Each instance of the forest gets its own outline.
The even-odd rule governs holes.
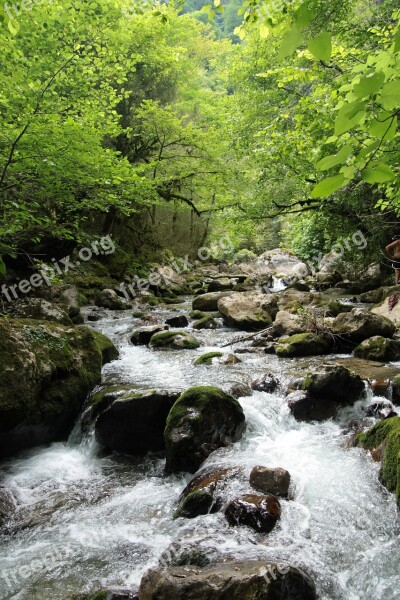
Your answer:
[[[397,0],[2,0],[0,14],[0,600],[399,600],[400,582],[400,8]]]

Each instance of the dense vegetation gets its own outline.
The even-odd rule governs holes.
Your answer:
[[[399,10],[394,0],[360,0],[355,2],[335,0],[215,0],[213,5],[202,0],[158,3],[123,0],[53,0],[47,2],[6,4],[1,8],[0,51],[2,72],[0,130],[0,253],[4,260],[18,252],[31,252],[36,242],[48,238],[79,244],[90,235],[111,232],[116,216],[134,224],[140,235],[140,223],[157,205],[185,206],[205,221],[210,239],[228,231],[237,247],[257,250],[281,243],[308,259],[317,250],[328,251],[333,243],[359,229],[369,238],[369,260],[396,230],[400,207],[399,174],[400,49]]]

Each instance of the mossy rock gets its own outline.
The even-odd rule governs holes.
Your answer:
[[[356,439],[357,444],[365,449],[372,450],[382,447],[383,453],[383,459],[380,474],[380,478],[382,482],[388,490],[395,493],[397,498],[398,503],[400,506],[400,417],[394,417],[382,420],[372,427],[369,431],[359,434]]]
[[[189,315],[191,319],[197,319],[195,320],[201,319],[208,316],[205,312],[198,310],[194,310],[190,311]]]
[[[214,351],[216,352],[212,352],[206,353],[202,355],[195,360],[193,364],[196,365],[211,365],[214,358],[220,358],[224,355],[223,352]]]
[[[397,375],[393,378],[392,383],[392,398],[394,403],[400,403],[400,375]]]
[[[354,356],[358,358],[369,360],[385,362],[398,360],[400,357],[400,342],[380,336],[374,336],[364,341],[354,349]]]
[[[0,456],[8,456],[21,449],[65,438],[70,431],[83,405],[87,395],[101,379],[102,355],[91,330],[83,326],[69,327],[47,321],[6,319],[0,318],[0,363],[2,386],[0,392]]]
[[[200,342],[194,337],[184,331],[166,331],[164,332],[157,333],[152,336],[150,342],[150,347],[157,349],[163,349],[168,348],[181,350],[184,349],[195,349],[200,346]]]
[[[184,471],[195,472],[206,458],[217,448],[228,445],[239,440],[245,428],[245,417],[242,409],[238,401],[219,388],[210,386],[198,386],[187,389],[177,400],[169,413],[164,434],[166,447],[166,472],[179,472]]]
[[[111,340],[105,335],[97,331],[92,331],[94,336],[96,345],[102,355],[102,359],[103,365],[119,358],[119,352]]]
[[[206,329],[216,329],[217,327],[217,323],[213,317],[211,316],[207,316],[198,320],[193,323],[193,328],[197,330]]]
[[[327,339],[313,333],[300,333],[284,338],[280,338],[275,345],[275,352],[280,357],[294,357],[320,355],[327,354],[330,349],[330,345]]]

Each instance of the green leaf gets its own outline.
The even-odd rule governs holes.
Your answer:
[[[309,26],[315,17],[315,13],[308,8],[304,4],[295,12],[294,19],[297,27],[301,28]]]
[[[346,180],[343,174],[340,174],[335,176],[329,177],[323,180],[315,186],[311,193],[311,198],[324,198],[328,197],[343,186]]]
[[[336,154],[327,156],[322,159],[317,163],[316,168],[321,171],[327,170],[333,167],[344,163],[353,150],[352,146],[346,145]]]
[[[400,105],[400,79],[396,79],[387,83],[383,86],[381,96],[381,100],[383,107],[387,110],[392,110],[398,108]]]
[[[392,181],[396,178],[394,171],[389,166],[384,163],[379,163],[375,165],[365,169],[361,173],[362,179],[370,184],[383,183],[387,182]]]
[[[17,35],[17,34],[19,30],[19,23],[16,21],[12,21],[11,18],[8,22],[8,28],[11,33],[13,36]]]
[[[311,53],[317,60],[321,60],[327,62],[330,60],[332,52],[332,36],[327,32],[323,32],[316,37],[310,40],[308,45],[308,49]]]
[[[298,47],[304,40],[304,36],[300,30],[296,27],[286,33],[284,37],[277,57],[279,61],[293,54]]]
[[[395,53],[399,52],[400,50],[400,28],[399,26],[397,33],[395,37],[394,52]]]
[[[340,135],[354,128],[361,123],[365,116],[365,111],[360,111],[351,118],[349,118],[344,115],[339,115],[335,122],[335,135]]]
[[[362,98],[378,92],[382,87],[385,79],[385,75],[381,72],[377,72],[371,76],[362,78],[359,83],[354,86],[354,92],[357,97]]]
[[[2,257],[0,255],[0,273],[1,275],[5,275],[6,273],[6,266],[4,262]]]
[[[397,117],[386,116],[386,118],[382,118],[382,120],[374,120],[367,133],[372,137],[376,137],[385,141],[391,141],[395,137],[397,129]]]

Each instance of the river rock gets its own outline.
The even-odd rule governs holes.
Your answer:
[[[384,419],[392,417],[397,415],[393,408],[393,406],[390,402],[378,401],[380,402],[375,402],[369,405],[366,409],[366,416],[370,417],[374,417],[378,419]]]
[[[200,346],[200,342],[195,337],[184,331],[165,331],[154,334],[151,338],[150,343],[150,347],[156,349],[173,349],[177,350],[190,349],[195,349]]]
[[[197,330],[206,329],[216,329],[218,325],[215,319],[211,316],[207,316],[200,319],[198,320],[193,323],[193,328]]]
[[[399,506],[400,504],[400,417],[396,416],[380,421],[372,427],[369,431],[359,434],[356,439],[357,445],[371,451],[371,453],[379,454],[382,458],[382,464],[380,472],[380,480],[390,492],[395,492]]]
[[[310,356],[327,354],[330,350],[330,343],[325,337],[312,333],[302,333],[279,339],[275,345],[275,353],[280,357],[293,358],[291,357]]]
[[[164,434],[166,447],[166,472],[195,472],[206,458],[215,450],[220,447],[227,446],[239,440],[245,428],[245,417],[242,409],[237,400],[219,388],[208,386],[200,386],[190,388],[184,392],[176,402],[169,413]]]
[[[266,392],[269,393],[273,393],[279,385],[279,381],[270,373],[266,373],[251,382],[251,388],[256,391]]]
[[[211,280],[207,288],[207,292],[212,292],[232,290],[235,284],[235,280],[227,277],[220,278],[216,278]]]
[[[316,591],[314,583],[303,571],[289,565],[264,561],[233,561],[201,568],[192,566],[178,567],[170,567],[166,569],[153,569],[147,572],[142,579],[139,592],[139,600],[257,600],[317,600]]]
[[[240,525],[245,525],[250,527],[256,531],[262,533],[270,533],[275,526],[281,515],[281,507],[278,498],[270,494],[263,495],[247,494],[231,501],[225,509],[225,516],[229,524],[233,526]]]
[[[5,312],[14,318],[42,320],[45,321],[51,321],[65,325],[72,325],[71,319],[64,308],[50,302],[41,298],[26,298],[15,301],[5,307]]]
[[[165,323],[171,327],[175,328],[186,327],[189,325],[189,321],[185,315],[179,315],[166,319]]]
[[[0,392],[0,456],[9,456],[21,449],[62,439],[68,435],[83,405],[87,395],[101,379],[102,355],[91,330],[83,326],[69,327],[47,321],[25,320],[21,321],[10,319],[0,318],[0,366],[2,386]]]
[[[252,487],[257,491],[266,494],[271,494],[275,496],[287,497],[288,496],[290,481],[290,475],[288,471],[282,468],[271,468],[260,466],[255,466],[251,472],[249,481]]]
[[[112,310],[124,310],[130,308],[129,304],[118,296],[118,295],[114,290],[110,289],[105,289],[100,292],[97,295],[94,302],[96,306]]]
[[[303,319],[300,314],[295,314],[285,310],[280,310],[277,314],[274,322],[272,326],[271,333],[273,337],[277,337],[294,335],[299,333],[303,333],[305,329],[305,324]]]
[[[195,360],[193,364],[196,365],[210,365],[217,359],[221,359],[224,355],[224,353],[219,351],[213,351],[215,352],[211,352],[203,354]]]
[[[212,292],[199,295],[194,298],[192,304],[192,309],[204,312],[211,312],[218,311],[218,301],[222,298],[227,297],[234,293],[230,291],[222,291],[218,292]]]
[[[400,358],[400,342],[396,340],[385,338],[381,336],[375,336],[363,341],[363,342],[354,349],[354,356],[358,358],[376,361],[380,361],[384,362],[395,361]]]
[[[151,451],[159,451],[165,448],[164,431],[168,415],[174,403],[180,397],[180,392],[175,392],[155,390],[123,390],[117,393],[110,405],[101,412],[95,424],[95,434],[97,442],[102,446],[110,450],[133,455],[141,455]],[[102,398],[98,397],[95,402],[109,402],[105,393]]]
[[[119,358],[119,352],[111,340],[106,336],[100,332],[92,331],[96,344],[102,356],[102,364],[104,365],[115,360]]]
[[[202,515],[219,511],[222,506],[224,489],[228,481],[233,479],[243,472],[243,468],[237,467],[235,468],[216,468],[204,471],[197,475],[190,481],[181,494],[178,507],[175,513],[175,517],[180,517],[193,518]]]
[[[247,397],[252,395],[252,390],[250,386],[246,384],[238,382],[239,383],[235,383],[230,387],[229,392],[230,395],[237,399],[243,397]]]
[[[387,338],[392,338],[395,331],[395,325],[390,321],[384,317],[360,308],[354,308],[351,312],[339,314],[334,320],[332,324],[332,332],[341,338],[341,340],[358,344],[369,338],[376,336],[381,336]]]
[[[264,329],[272,323],[278,311],[277,299],[274,295],[270,295],[253,292],[236,292],[229,296],[218,301],[218,309],[227,325],[245,330]]]
[[[165,331],[169,329],[169,325],[157,325],[153,326],[145,326],[135,329],[131,335],[130,340],[133,345],[148,345],[153,335],[160,332]]]

